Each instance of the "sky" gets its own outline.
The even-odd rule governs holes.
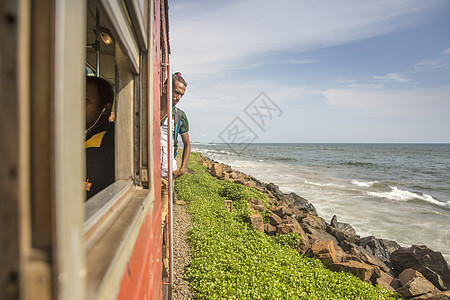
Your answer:
[[[178,105],[188,115],[190,127],[190,139],[195,142],[323,143],[450,143],[450,0],[282,0],[278,1],[268,0],[169,0],[171,59],[174,71],[180,71],[188,84],[185,95]]]

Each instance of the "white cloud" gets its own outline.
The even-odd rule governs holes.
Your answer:
[[[363,111],[378,114],[394,115],[413,116],[438,115],[450,115],[450,85],[434,88],[422,88],[399,90],[384,90],[367,86],[362,86],[355,88],[329,89],[322,92],[326,98],[327,103],[332,106],[359,109]]]
[[[188,70],[192,73],[206,73],[252,67],[250,63],[256,56],[283,50],[301,52],[353,42],[403,29],[409,26],[415,26],[422,21],[414,17],[416,13],[425,11],[437,3],[436,1],[402,0],[395,1],[385,0],[377,2],[353,0],[329,1],[287,0],[280,2],[265,0],[232,0],[228,1],[178,1],[171,2],[170,28],[172,56],[174,63],[178,68]]]
[[[410,79],[399,73],[390,73],[383,76],[373,76],[374,79],[379,80],[386,82],[393,82],[391,81],[402,83],[409,82],[410,80]]]
[[[428,60],[424,60],[417,63],[414,67],[416,72],[421,72],[426,71],[432,69],[447,67],[449,65],[450,55],[450,48],[448,48],[443,51],[442,50],[442,54],[438,56]]]

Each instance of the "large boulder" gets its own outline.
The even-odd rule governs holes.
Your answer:
[[[265,184],[261,183],[261,186],[267,189],[269,196],[270,194],[275,197],[280,201],[288,205],[288,206],[292,205],[297,207],[303,210],[309,211],[313,213],[318,214],[317,213],[313,205],[311,204],[305,199],[299,196],[294,193],[286,194],[280,191],[279,187],[276,185],[272,183]]]
[[[334,214],[331,220],[329,226],[337,229],[350,236],[352,236],[356,235],[356,231],[355,230],[350,224],[337,221],[337,216],[335,215]]]
[[[264,232],[264,226],[263,217],[259,214],[253,214],[248,217],[249,221],[253,228],[259,231]]]
[[[355,235],[356,234],[351,235],[339,229],[332,226],[327,226],[326,230],[327,232],[328,233],[334,236],[338,241],[340,243],[344,241],[347,241],[353,243],[357,243],[359,240],[359,236]]]
[[[263,205],[252,204],[252,205],[249,206],[253,209],[253,210],[258,212],[263,213],[268,209]]]
[[[276,214],[269,210],[269,214],[268,218],[271,225],[276,227],[277,226],[282,224],[283,222],[283,220]]]
[[[301,223],[310,226],[314,227],[322,231],[326,231],[326,227],[327,227],[325,220],[323,218],[316,216],[312,214],[308,214],[303,218],[301,219]]]
[[[283,218],[286,216],[290,216],[295,215],[296,212],[294,208],[289,207],[285,204],[282,204],[271,209],[276,214],[281,218]]]
[[[393,277],[387,273],[383,272],[381,272],[380,277],[376,279],[373,283],[375,286],[375,284],[392,292],[395,292],[395,290],[401,287],[401,284],[399,280]]]
[[[293,202],[293,204],[303,210],[305,210],[313,213],[317,215],[317,212],[314,206],[305,199],[292,192],[291,193],[287,195],[288,199]]]
[[[433,285],[433,284],[423,277],[415,277],[409,281],[402,287],[396,290],[396,292],[406,298],[409,298],[429,293],[436,293],[440,291]]]
[[[318,241],[325,240],[332,240],[334,244],[338,245],[338,243],[335,237],[329,234],[325,231],[309,225],[304,223],[299,224],[305,232],[313,243]]]
[[[391,253],[400,248],[400,246],[397,242],[385,239],[379,239],[373,236],[367,236],[369,237],[364,237],[357,241],[357,244],[365,249],[385,263],[388,266],[392,269],[392,265],[390,261],[390,257]]]
[[[394,272],[399,275],[404,269],[410,268],[418,271],[435,286],[441,290],[447,290],[450,286],[450,271],[447,263],[441,253],[432,250],[425,245],[417,246],[419,245],[414,245],[409,248],[404,248],[402,247],[398,249],[391,254],[390,260],[393,266]]]
[[[222,176],[222,168],[220,164],[218,163],[214,163],[211,168],[211,175],[216,176],[214,177],[221,178]]]
[[[381,276],[379,270],[380,269],[376,270],[373,266],[367,265],[367,264],[355,261],[345,261],[343,262],[331,264],[327,266],[330,270],[338,272],[342,271],[351,273],[358,277],[363,281],[367,282],[371,282],[373,279],[373,277],[377,278]],[[374,274],[377,270],[378,274]]]
[[[421,295],[416,297],[410,298],[412,300],[450,300],[450,290],[443,292],[432,292]]]
[[[386,272],[390,272],[390,268],[385,265],[381,260],[371,254],[363,248],[355,244],[345,241],[339,244],[349,255],[346,259],[345,257],[344,260],[354,260],[363,262],[370,265],[379,267],[382,271]]]
[[[399,275],[399,279],[401,283],[403,286],[405,285],[411,280],[417,277],[420,277],[425,278],[419,271],[412,269],[406,269]]]
[[[272,236],[276,234],[276,227],[271,225],[272,224],[264,224],[264,231],[267,235]]]
[[[333,241],[329,240],[327,241],[319,241],[313,244],[307,253],[308,256],[321,260],[322,263],[326,266],[330,265],[331,264],[336,263],[336,255],[333,243]]]

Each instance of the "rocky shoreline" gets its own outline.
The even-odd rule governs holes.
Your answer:
[[[202,155],[202,164],[207,167],[210,174],[222,180],[229,180],[235,183],[254,188],[262,192],[266,195],[270,205],[269,210],[257,199],[250,200],[249,205],[250,215],[248,220],[254,228],[269,235],[282,234],[293,232],[301,236],[303,244],[296,249],[302,254],[319,259],[329,270],[351,272],[362,280],[398,293],[407,298],[416,300],[423,299],[450,299],[450,269],[442,254],[431,249],[424,245],[414,245],[408,248],[402,247],[395,241],[377,238],[373,236],[360,237],[350,224],[338,222],[336,214],[329,222],[318,216],[314,206],[305,199],[293,193],[286,194],[280,191],[278,186],[272,183],[264,183],[253,177],[233,169],[229,166],[210,159]],[[263,214],[268,219],[269,223],[264,223]]]

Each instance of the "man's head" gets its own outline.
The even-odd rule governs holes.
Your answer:
[[[172,106],[174,106],[178,103],[185,93],[187,85],[186,81],[184,79],[179,72],[177,72],[172,75]],[[163,101],[167,101],[165,92],[164,94],[163,92]],[[165,88],[166,86],[166,85],[167,81],[165,84]]]
[[[88,76],[86,79],[86,129],[92,126],[101,115],[109,116],[111,110],[114,100],[114,90],[112,86],[109,82],[104,79],[98,77]]]

